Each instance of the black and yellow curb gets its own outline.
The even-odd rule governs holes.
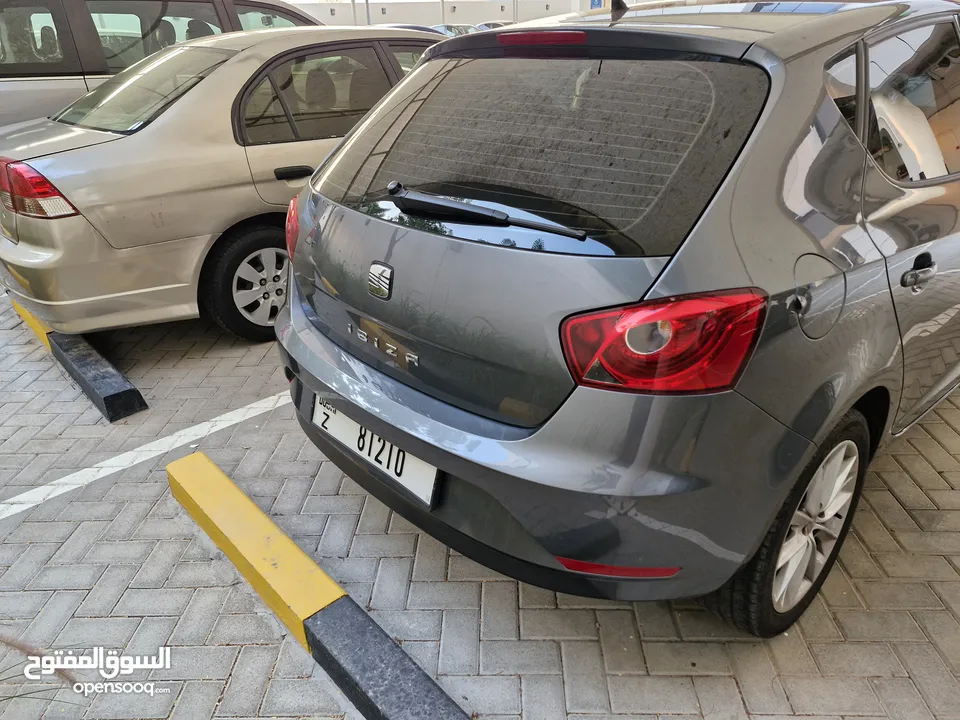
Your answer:
[[[108,361],[80,335],[67,335],[56,332],[15,301],[11,301],[14,308],[26,325],[30,328],[81,388],[84,393],[109,422],[127,417],[148,407],[138,389],[128,381],[122,373]]]
[[[465,720],[467,715],[299,546],[295,543],[203,453],[195,453],[169,464],[166,469],[172,494],[232,562],[281,621],[327,673],[362,714],[370,720]]]

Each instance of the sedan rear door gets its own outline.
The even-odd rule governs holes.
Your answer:
[[[373,41],[358,43],[311,46],[280,57],[257,75],[242,96],[239,108],[238,130],[258,193],[268,203],[284,207],[297,194],[313,171],[337,145],[342,137],[387,93],[393,84]]]

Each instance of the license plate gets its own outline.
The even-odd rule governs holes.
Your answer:
[[[316,397],[313,422],[320,429],[332,437],[354,454],[386,474],[428,506],[432,505],[437,474],[437,468],[395,446],[372,431],[353,421],[322,398]]]

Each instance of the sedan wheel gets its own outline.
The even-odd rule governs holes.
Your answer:
[[[277,316],[287,299],[287,289],[289,262],[286,251],[270,247],[258,250],[248,255],[239,265],[234,275],[231,286],[234,303],[244,318],[257,325],[267,327],[273,326]]]

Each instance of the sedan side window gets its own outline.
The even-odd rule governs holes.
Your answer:
[[[296,132],[299,138],[305,140],[342,137],[390,90],[390,82],[373,47],[361,47],[299,56],[275,68],[271,73],[294,122]]]
[[[953,24],[945,22],[913,30],[869,46],[870,109],[868,147],[873,157],[888,176],[899,181],[924,181],[960,171],[960,75],[960,46]]]
[[[263,78],[247,98],[243,113],[243,120],[248,144],[262,144],[296,140],[296,135],[280,102],[270,77]]]

